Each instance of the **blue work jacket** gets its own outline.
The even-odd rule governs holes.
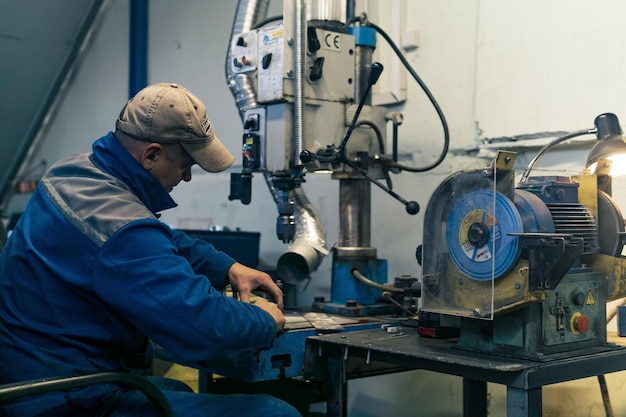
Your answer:
[[[143,373],[151,361],[146,352],[152,341],[165,349],[180,363],[199,368],[247,366],[259,350],[270,347],[276,335],[276,325],[271,315],[259,308],[223,295],[222,291],[227,282],[227,272],[235,260],[206,242],[193,239],[157,220],[159,212],[176,206],[166,189],[121,146],[110,132],[95,142],[91,153],[71,156],[53,165],[43,177],[0,255],[0,383],[104,370],[129,370]],[[120,388],[106,385],[44,396],[14,405],[4,411],[21,417],[70,402],[97,406],[103,397]]]

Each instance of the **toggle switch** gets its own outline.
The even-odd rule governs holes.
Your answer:
[[[267,69],[269,66],[271,62],[272,58],[272,53],[269,53],[262,57],[262,67],[263,69]]]
[[[245,130],[254,131],[258,131],[260,127],[260,115],[256,113],[255,113],[248,115],[248,116],[245,121],[243,127]]]
[[[323,73],[323,69],[325,58],[323,57],[318,57],[314,62],[311,68],[311,72],[309,77],[310,81],[316,81],[322,78]]]

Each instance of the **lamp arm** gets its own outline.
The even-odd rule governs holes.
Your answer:
[[[558,144],[567,140],[580,136],[588,134],[595,134],[597,129],[593,128],[594,129],[589,129],[573,132],[557,138],[547,144],[537,152],[537,153],[529,163],[521,177],[520,183],[524,183],[527,181],[531,171],[542,156],[549,150]]]

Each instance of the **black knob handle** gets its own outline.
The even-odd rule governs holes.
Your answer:
[[[308,27],[307,29],[308,47],[308,51],[312,54],[316,52],[321,48],[321,44],[317,35],[316,29],[313,27]]]
[[[374,62],[371,66],[368,82],[369,84],[373,85],[376,83],[384,69],[383,65],[377,62]]]
[[[417,214],[419,212],[420,208],[419,204],[418,203],[414,201],[407,202],[405,208],[408,214],[413,215]]]
[[[322,78],[325,59],[324,57],[318,57],[314,62],[311,68],[311,72],[309,77],[310,81],[316,81]]]
[[[311,151],[305,150],[300,153],[299,158],[302,163],[307,164],[317,159],[317,155]]]

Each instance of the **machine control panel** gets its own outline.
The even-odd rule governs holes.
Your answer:
[[[284,94],[283,77],[285,72],[284,33],[283,24],[260,29],[258,35],[258,52],[262,65],[257,75],[258,79],[258,100],[260,103],[277,101],[284,99]]]
[[[596,302],[601,295],[602,287],[596,280],[585,280],[582,276],[580,281],[576,280],[572,282],[561,282],[557,289],[548,293],[547,308],[544,309],[543,344],[547,346],[579,342],[599,338],[599,334],[605,326],[605,319],[606,311],[603,303]],[[587,274],[571,274],[567,277],[573,277],[580,275],[590,278]]]
[[[232,72],[237,73],[247,72],[256,70],[258,61],[257,54],[257,33],[253,31],[236,35],[231,41],[231,61],[230,63]]]
[[[230,50],[231,60],[230,64],[232,73],[252,73],[256,71],[257,83],[257,99],[259,103],[267,104],[285,101],[294,96],[295,58],[291,29],[282,23],[235,35],[231,41]],[[307,38],[308,53],[306,67],[308,82],[305,86],[305,94],[307,98],[318,100],[346,102],[352,99],[354,91],[354,54],[355,44],[353,35],[309,27]]]
[[[257,171],[262,167],[263,161],[263,141],[265,137],[265,110],[262,108],[256,108],[247,111],[245,114],[243,127],[244,131],[242,138],[242,164],[245,171],[250,172]]]

